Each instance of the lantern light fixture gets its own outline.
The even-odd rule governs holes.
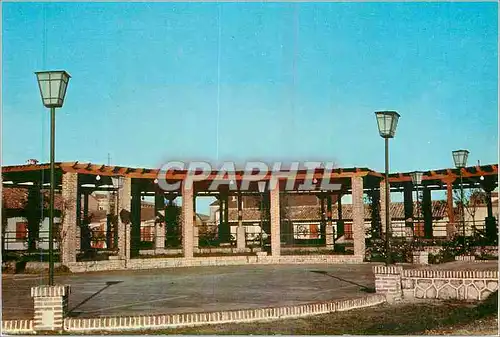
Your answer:
[[[260,193],[264,193],[264,192],[266,188],[266,182],[264,181],[259,181],[258,184],[258,189]]]
[[[63,70],[56,71],[47,71],[35,72],[37,79],[43,103],[45,107],[50,108],[59,108],[63,106],[65,95],[69,80],[71,76],[67,72]]]
[[[395,111],[379,111],[375,112],[377,120],[379,132],[380,136],[384,138],[394,138],[398,122],[400,115]]]
[[[415,171],[410,173],[411,178],[414,185],[420,185],[422,180],[423,174],[425,172],[419,171]]]
[[[452,151],[453,158],[456,168],[462,168],[466,167],[467,160],[468,158],[469,152],[470,151],[461,149],[461,150]]]

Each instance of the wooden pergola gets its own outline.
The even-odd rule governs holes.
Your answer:
[[[228,194],[238,196],[238,206],[241,210],[241,195],[258,193],[257,181],[251,182],[247,191],[232,191],[224,184],[214,191],[208,190],[209,184],[221,177],[214,171],[203,181],[195,182],[192,188],[187,188],[184,182],[189,173],[185,170],[177,170],[162,172],[158,169],[127,167],[74,162],[60,162],[55,164],[56,172],[56,187],[65,201],[65,214],[62,228],[71,234],[62,245],[64,262],[75,262],[76,254],[80,244],[74,237],[82,220],[81,207],[83,197],[83,215],[88,211],[88,195],[95,191],[115,191],[117,195],[117,212],[120,216],[117,231],[119,255],[125,259],[134,254],[135,242],[140,235],[140,220],[141,196],[148,195],[155,197],[155,210],[160,211],[165,209],[165,199],[171,201],[182,195],[182,248],[184,257],[189,258],[193,256],[193,247],[197,245],[193,240],[196,195],[211,195],[217,197],[227,207]],[[291,192],[299,192],[298,185],[311,178],[318,180],[316,188],[306,193],[326,195],[336,195],[340,204],[340,195],[351,194],[353,207],[353,225],[354,253],[362,262],[365,248],[364,207],[363,194],[369,194],[376,203],[380,214],[381,223],[385,223],[385,184],[383,174],[366,168],[337,168],[330,171],[317,169],[312,177],[306,170],[299,170],[295,176],[295,183]],[[430,207],[430,190],[447,190],[450,226],[447,230],[450,236],[454,234],[455,223],[453,207],[452,190],[460,186],[460,172],[453,168],[424,171],[421,187],[424,195],[423,207]],[[48,188],[50,164],[28,164],[2,167],[3,187]],[[498,185],[498,164],[466,167],[462,169],[463,188],[482,187],[489,197],[488,214],[491,215],[491,193]],[[266,190],[270,201],[271,245],[271,255],[280,256],[280,218],[279,205],[280,193],[284,191],[288,175],[284,172],[276,187]],[[411,217],[413,213],[413,186],[409,172],[389,174],[390,192],[403,191],[405,199],[405,216]],[[158,185],[159,173],[169,183],[180,182],[178,189],[164,192]],[[342,189],[334,191],[322,191],[320,185],[324,178],[333,184],[340,184]],[[424,209],[426,234],[432,236],[432,219]],[[331,198],[328,206],[326,231],[332,231]],[[237,170],[233,176],[239,189],[245,172]],[[165,238],[165,226],[159,226],[157,236]],[[241,216],[238,216],[238,234],[243,229]],[[260,181],[270,181],[272,172],[268,172]],[[245,241],[238,240],[238,247],[245,245]],[[222,228],[222,222],[219,230],[227,232],[229,228]],[[333,241],[326,244],[333,247]],[[160,247],[163,243],[157,242]]]

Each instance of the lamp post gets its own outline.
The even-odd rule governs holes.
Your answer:
[[[462,168],[466,167],[467,160],[469,152],[468,150],[456,150],[452,152],[453,159],[456,167],[459,171],[460,179],[460,196],[462,224],[463,238],[463,244],[465,249],[466,236],[465,231],[465,221],[464,202],[463,179],[462,172]]]
[[[418,188],[421,183],[423,174],[423,172],[419,171],[415,171],[410,173],[413,185],[415,186],[417,199],[417,220],[419,220],[421,216],[421,208],[419,202],[419,193]],[[412,229],[413,234],[414,236],[414,225]]]
[[[61,108],[63,105],[66,92],[70,76],[66,71],[44,71],[40,72],[35,72],[37,79],[42,99],[43,105],[48,108],[50,108],[51,114],[50,150],[50,195],[49,218],[49,284],[51,287],[54,283],[54,270],[53,247],[54,206],[55,176],[55,108]]]
[[[385,243],[386,249],[386,263],[387,265],[392,263],[391,258],[391,253],[390,240],[391,236],[390,221],[389,211],[390,205],[390,200],[389,196],[390,192],[388,179],[389,175],[389,139],[394,137],[400,115],[395,111],[379,111],[375,112],[380,136],[385,139],[385,212],[386,241]]]

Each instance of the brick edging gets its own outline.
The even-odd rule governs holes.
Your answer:
[[[355,309],[381,304],[386,301],[385,296],[377,294],[374,294],[360,298],[313,303],[289,306],[248,309],[225,311],[171,314],[157,315],[124,316],[112,317],[84,318],[66,318],[64,322],[64,330],[70,332],[108,331],[111,330],[138,330],[161,329],[202,325],[209,324],[250,322],[268,320],[299,317]]]
[[[410,269],[406,269],[402,271],[402,277],[407,277],[430,278],[441,278],[470,279],[498,279],[498,271],[480,271],[474,270],[470,271],[460,270],[451,271],[443,270],[426,270]]]
[[[2,332],[2,334],[6,333],[17,334],[25,334],[30,333],[30,334],[34,333],[33,326],[33,320],[7,320],[1,322]]]

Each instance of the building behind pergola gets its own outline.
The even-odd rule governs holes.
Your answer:
[[[81,248],[78,232],[85,216],[84,204],[90,194],[96,191],[113,191],[116,195],[116,225],[113,229],[116,240],[112,245],[118,258],[127,260],[139,256],[141,196],[154,196],[155,208],[159,219],[165,219],[168,207],[175,198],[182,197],[182,214],[179,233],[183,258],[191,258],[196,255],[196,241],[195,214],[196,196],[212,196],[218,199],[222,209],[227,208],[229,196],[235,196],[240,210],[242,195],[259,195],[258,182],[251,182],[247,191],[234,191],[224,184],[215,191],[208,190],[208,186],[218,175],[214,171],[206,180],[197,182],[190,189],[185,183],[187,171],[170,171],[164,176],[169,183],[179,182],[179,188],[168,192],[161,189],[157,182],[159,169],[136,168],[71,162],[56,163],[56,190],[62,197],[61,220],[61,263],[66,264],[77,261],[77,253]],[[306,192],[326,199],[325,248],[333,249],[334,244],[333,229],[332,202],[339,201],[341,196],[350,194],[352,198],[352,235],[355,257],[362,262],[365,252],[365,214],[364,195],[368,195],[372,203],[372,211],[380,214],[378,231],[383,231],[385,222],[385,186],[383,174],[366,168],[336,168],[329,175],[329,182],[342,185],[339,191],[322,191],[319,187],[324,176],[322,170],[316,170],[312,178],[306,170],[299,170],[295,177],[294,189],[285,193],[298,193],[298,185],[311,178],[318,180],[317,189]],[[423,194],[422,208],[425,237],[432,238],[431,190],[446,190],[448,218],[447,238],[457,234],[459,220],[454,211],[452,191],[460,187],[460,172],[456,169],[443,169],[424,172],[420,188]],[[498,185],[498,164],[468,167],[462,169],[463,188],[481,188],[485,191],[488,214],[486,222],[487,234],[491,237],[497,236],[496,221],[493,216],[491,193]],[[30,164],[15,166],[2,167],[3,188],[18,187],[44,189],[50,185],[49,164]],[[270,254],[275,257],[281,255],[282,222],[280,216],[280,197],[285,191],[286,178],[282,178],[276,186],[265,191],[270,205],[269,210]],[[404,192],[404,216],[411,219],[414,213],[413,193],[415,189],[409,173],[396,173],[389,176],[390,192]],[[171,227],[161,221],[155,230],[155,250],[165,249],[165,240]],[[236,248],[243,251],[245,246],[242,212],[238,212],[238,226]],[[227,215],[221,215],[218,231],[222,241],[229,238],[229,227]],[[237,170],[235,184],[239,187],[244,173]],[[270,174],[260,180],[270,181]]]

